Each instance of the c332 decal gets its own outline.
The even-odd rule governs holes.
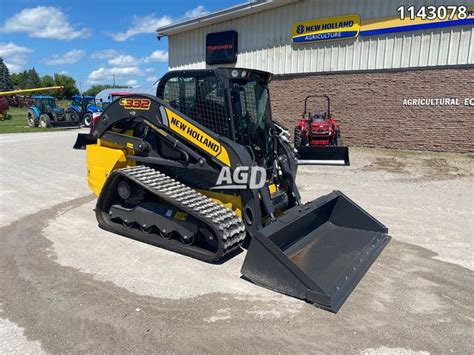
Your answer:
[[[125,109],[144,110],[149,110],[151,105],[151,101],[149,99],[141,98],[121,98],[119,102],[119,104],[125,108]]]

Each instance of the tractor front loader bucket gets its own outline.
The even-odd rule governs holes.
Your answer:
[[[257,232],[251,240],[241,272],[243,277],[256,284],[306,301],[326,310],[337,312],[390,239],[387,228],[339,191],[334,192],[301,206],[297,206],[287,211],[275,221]]]
[[[82,149],[86,149],[86,146],[89,144],[95,144],[97,143],[97,139],[93,137],[93,135],[86,133],[79,133],[76,139],[76,141],[73,147],[73,149],[77,149],[81,150]]]
[[[349,156],[349,150],[347,146],[323,146],[312,145],[308,146],[301,146],[297,148],[298,154],[298,165],[343,165],[347,166],[350,165]]]
[[[53,128],[78,128],[80,127],[77,122],[69,121],[51,121],[50,123],[50,127]]]

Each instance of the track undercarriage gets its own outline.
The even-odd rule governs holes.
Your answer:
[[[104,229],[136,239],[141,240],[208,262],[216,262],[241,246],[246,236],[245,227],[241,219],[232,211],[194,190],[152,168],[144,166],[138,166],[127,169],[116,170],[108,181],[108,185],[104,191],[115,191],[99,196],[96,211],[99,224]]]

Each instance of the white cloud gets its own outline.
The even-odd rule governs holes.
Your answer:
[[[135,88],[139,87],[138,82],[137,80],[133,79],[129,80],[124,84],[130,87]]]
[[[39,7],[25,9],[6,20],[4,24],[0,29],[0,32],[9,33],[21,32],[26,33],[31,37],[65,40],[71,40],[77,38],[86,38],[90,36],[90,30],[86,28],[76,29],[69,23],[68,16],[62,12],[60,8],[49,6],[37,6]]]
[[[135,66],[139,64],[140,63],[140,59],[138,59],[131,55],[120,55],[115,57],[108,60],[108,64],[114,66],[122,67]]]
[[[121,53],[114,49],[104,49],[106,50],[97,51],[93,53],[92,52],[91,58],[96,59],[108,59],[113,58],[119,55]]]
[[[202,5],[200,5],[195,8],[190,10],[188,10],[185,14],[185,18],[188,19],[199,17],[209,13]]]
[[[155,76],[151,76],[147,78],[146,81],[152,83],[154,83],[159,79]]]
[[[111,33],[107,34],[116,41],[123,41],[127,40],[132,37],[139,34],[150,33],[154,33],[157,28],[169,25],[172,23],[197,17],[207,14],[209,12],[201,5],[197,6],[197,7],[190,10],[186,11],[184,17],[173,19],[166,15],[158,18],[153,14],[146,16],[141,17],[137,16],[132,16],[132,26],[128,30],[124,32]]]
[[[9,70],[9,72],[10,74],[17,73],[23,70],[23,65],[25,64],[20,64],[12,62],[4,61],[4,63],[7,67]]]
[[[65,70],[61,70],[63,71],[59,71],[58,73],[63,75],[67,75],[69,72]]]
[[[127,76],[141,76],[145,73],[151,74],[156,70],[150,66],[142,71],[142,70],[139,66],[144,63],[159,62],[166,62],[168,59],[168,52],[163,50],[155,50],[148,56],[139,58],[125,53],[118,54],[120,53],[112,49],[106,49],[106,50],[95,52],[91,56],[95,58],[104,58],[109,55],[116,54],[114,57],[110,58],[107,62],[110,67],[103,66],[93,71],[87,76],[90,84],[109,82],[113,79],[114,73],[117,80]],[[154,82],[158,79],[154,76],[149,76],[154,79],[148,82]]]
[[[126,76],[139,76],[143,75],[140,69],[136,66],[132,66],[130,67],[115,67],[107,68],[101,67],[98,69],[91,72],[88,76],[89,83],[93,84],[94,83],[99,83],[110,82],[113,80],[114,74],[116,79],[120,79]]]
[[[166,62],[168,59],[168,52],[163,50],[154,50],[150,55],[150,56],[143,58],[143,62],[145,63],[154,62]]]
[[[138,34],[149,33],[155,32],[156,28],[168,25],[172,23],[172,19],[168,16],[163,16],[157,19],[154,14],[142,17],[136,16],[132,16],[132,26],[128,30],[124,32],[110,33],[109,35],[116,41],[124,41]]]
[[[28,48],[16,45],[12,42],[2,42],[0,45],[0,55],[4,60],[4,62],[9,69],[10,73],[14,73],[18,72],[22,70],[27,61],[27,54],[33,51]]]
[[[83,50],[72,49],[74,50],[72,50],[61,55],[55,54],[53,55],[49,58],[45,58],[43,59],[43,63],[47,65],[60,65],[73,64],[81,60],[85,56],[86,52]]]
[[[138,66],[143,63],[160,62],[166,62],[168,59],[168,52],[163,50],[156,50],[152,52],[149,56],[138,58],[132,55],[117,52],[117,51],[111,49],[93,53],[91,57],[104,59],[110,55],[115,54],[109,58],[107,62],[110,66],[115,67],[134,67]],[[145,72],[150,73],[154,72],[154,68],[149,67],[145,69]]]

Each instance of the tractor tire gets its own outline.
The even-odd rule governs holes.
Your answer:
[[[44,114],[43,113],[40,117],[39,122],[39,126],[42,128],[47,128],[51,127],[51,120],[49,116],[50,115]]]
[[[36,128],[38,125],[38,121],[35,114],[33,110],[28,110],[27,115],[27,122],[29,127],[32,128]]]
[[[72,120],[71,111],[67,110],[65,112],[65,116],[64,121],[69,122],[73,121]]]
[[[299,127],[295,127],[294,134],[294,146],[297,147],[301,146],[302,141],[301,132],[301,131]]]
[[[92,115],[88,113],[86,113],[85,115],[84,113],[83,120],[83,125],[88,128],[91,127],[92,121]]]
[[[307,146],[309,143],[308,137],[307,136],[302,134],[300,129],[301,128],[297,127],[295,129],[295,147],[303,146]]]
[[[66,112],[66,117],[70,116],[69,117],[69,121],[74,122],[78,122],[76,123],[80,124],[80,118],[77,112],[73,110],[69,110],[67,111]]]

